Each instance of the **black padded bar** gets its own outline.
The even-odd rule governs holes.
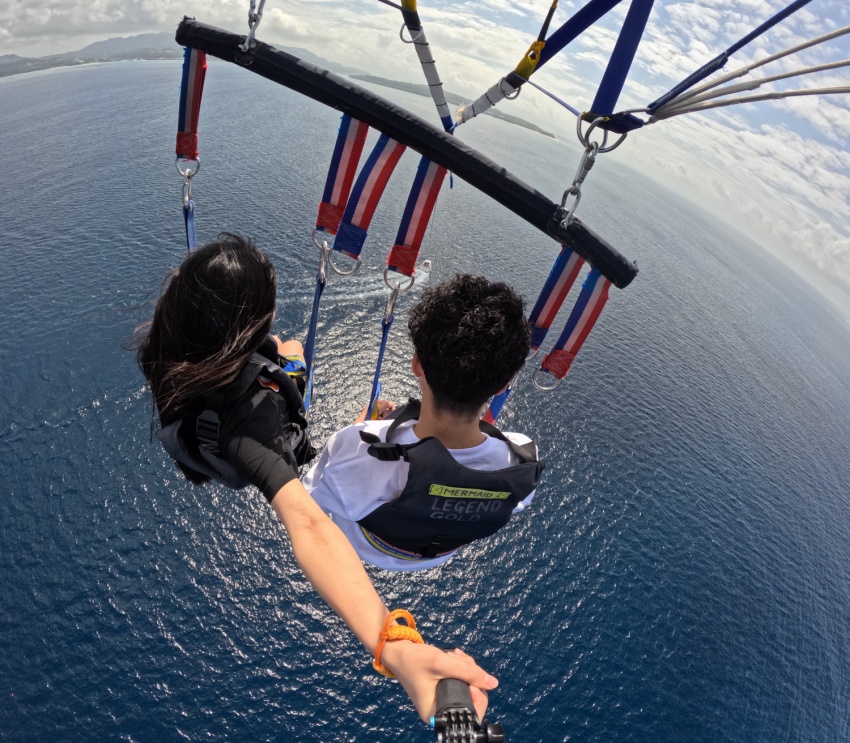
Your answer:
[[[637,266],[602,239],[583,227],[572,235],[560,225],[558,205],[473,148],[407,111],[345,79],[265,43],[256,42],[248,54],[238,49],[245,37],[206,25],[185,17],[177,29],[176,40],[178,44],[194,48],[221,59],[238,65],[364,122],[447,169],[561,243],[566,243],[618,287],[626,287],[637,275]],[[593,239],[576,239],[579,232],[593,235]]]

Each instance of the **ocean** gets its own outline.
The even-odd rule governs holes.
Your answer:
[[[410,608],[430,643],[462,646],[501,681],[487,712],[513,743],[586,742],[848,741],[850,725],[850,329],[818,294],[762,249],[619,161],[614,153],[601,157],[584,187],[579,217],[641,266],[635,283],[612,297],[563,385],[553,393],[535,391],[525,370],[500,420],[503,429],[523,431],[538,440],[548,466],[533,506],[493,538],[470,546],[442,568],[413,575],[369,570],[388,606]],[[301,577],[284,531],[258,494],[189,486],[151,439],[151,404],[127,342],[150,315],[164,276],[184,255],[180,178],[172,164],[180,71],[179,62],[125,62],[39,72],[0,80],[0,260],[0,395],[0,572],[0,739],[16,741],[432,741],[398,685],[371,672],[368,655]],[[339,114],[227,64],[212,62],[207,77],[200,127],[201,170],[194,185],[200,240],[226,229],[254,236],[277,267],[281,286],[275,331],[304,338],[318,259],[310,240]],[[381,273],[418,157],[406,154],[369,231],[363,272],[347,280],[332,275],[323,300],[312,423],[318,443],[352,419],[368,400],[386,292]],[[557,244],[457,179],[445,185],[421,256],[433,260],[431,283],[461,270],[512,282],[532,305],[558,250]],[[485,117],[457,134],[556,200],[574,174],[579,147]],[[403,294],[384,367],[385,396],[401,401],[414,391],[403,314],[422,289]],[[427,101],[392,90],[389,95],[430,115]],[[639,131],[624,146],[640,146]]]

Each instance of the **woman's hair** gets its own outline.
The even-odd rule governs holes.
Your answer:
[[[248,238],[223,232],[212,242],[189,253],[181,265],[167,276],[152,319],[138,345],[137,360],[151,387],[155,406],[162,424],[167,425],[177,419],[186,405],[196,398],[233,381],[271,330],[275,310],[276,278],[274,267],[268,259]]]

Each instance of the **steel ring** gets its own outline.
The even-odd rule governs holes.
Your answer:
[[[414,44],[423,36],[424,29],[420,27],[419,31],[415,37],[411,36],[409,40],[404,38],[404,31],[407,27],[403,23],[400,29],[399,36],[402,42],[406,44]]]
[[[613,144],[606,147],[600,147],[597,151],[600,153],[605,153],[610,152],[618,147],[625,139],[628,133],[629,132],[625,132],[621,134],[619,139]]]
[[[402,288],[402,282],[403,281],[399,280],[396,285],[391,285],[388,279],[389,268],[385,268],[383,274],[383,279],[385,284],[389,289],[393,290],[398,289],[400,294],[410,289],[413,285],[415,281],[415,276],[409,277],[409,281],[408,285]]]
[[[358,272],[361,266],[361,259],[356,257],[354,266],[351,270],[345,271],[338,268],[333,262],[332,253],[329,252],[327,258],[327,262],[333,272],[338,275],[343,276],[351,276]]]
[[[551,391],[560,386],[562,379],[555,377],[553,377],[556,381],[554,385],[548,386],[539,381],[539,374],[544,373],[551,376],[542,366],[536,369],[532,375],[532,383],[538,390],[545,391]]]
[[[195,176],[200,168],[200,158],[191,159],[182,158],[178,156],[175,161],[175,163],[178,173],[185,178],[191,178]],[[183,169],[180,165],[181,161],[188,163],[195,163],[194,169],[189,168]]]

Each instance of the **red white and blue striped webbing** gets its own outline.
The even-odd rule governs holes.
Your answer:
[[[334,242],[333,249],[358,259],[366,238],[369,225],[388,181],[406,146],[392,139],[387,134],[381,134],[356,181],[352,193],[348,200]]]
[[[395,242],[387,258],[388,269],[410,276],[414,274],[416,261],[427,226],[434,209],[447,169],[422,156],[406,205]]]
[[[335,234],[342,218],[344,209],[349,197],[368,131],[367,125],[344,114],[341,119],[338,135],[333,153],[321,202],[319,206],[316,230]]]
[[[542,344],[551,325],[559,311],[567,295],[571,289],[584,263],[584,259],[564,244],[553,265],[549,275],[529,317],[529,323],[531,327],[531,348],[536,351]]]
[[[562,380],[568,372],[573,361],[597,320],[607,300],[611,282],[601,274],[598,269],[593,268],[585,280],[581,293],[561,335],[553,348],[541,363],[541,369]]]
[[[198,123],[205,75],[207,67],[205,52],[187,47],[184,51],[184,58],[179,108],[178,131],[176,141],[176,155],[180,158],[195,161],[198,157]]]

